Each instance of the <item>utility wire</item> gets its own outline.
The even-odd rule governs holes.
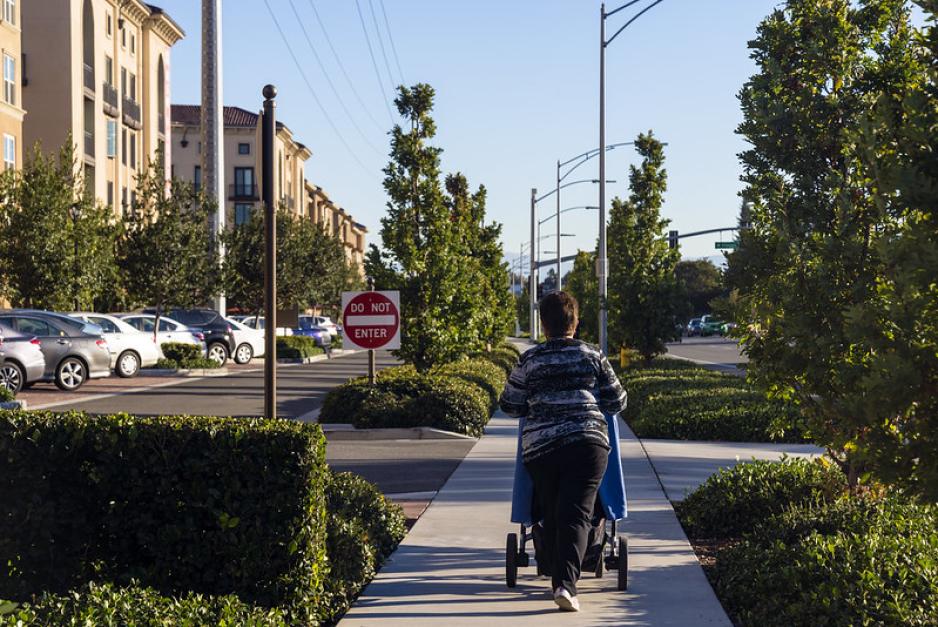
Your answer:
[[[387,94],[383,84],[369,36],[365,23],[359,0],[355,0],[356,7],[365,39],[377,80],[379,85],[379,89],[386,107],[392,126],[394,123],[394,118],[387,99]]]
[[[308,0],[311,8],[319,24],[320,28],[338,66],[352,92],[363,110],[374,124],[376,128],[385,133],[386,129],[379,124],[369,108],[365,103],[355,86],[331,39],[323,21],[315,5],[313,0]]]
[[[370,176],[374,175],[373,171],[368,169],[358,156],[352,149],[330,116],[317,95],[297,58],[270,4],[269,0],[264,0],[264,2],[281,38],[309,91],[324,117],[348,152],[363,170]]]
[[[289,4],[309,46],[333,94],[354,128],[365,142],[377,154],[381,157],[381,152],[370,140],[365,134],[357,123],[340,95],[328,73],[326,68],[310,37],[302,20],[295,6],[294,0],[289,0]]]
[[[380,5],[392,51],[399,74],[401,80],[401,84],[405,85],[407,84],[403,73],[394,41],[385,7],[384,0],[379,0]]]
[[[381,32],[375,12],[373,0],[368,0],[370,10],[381,53],[388,76],[389,84],[392,88],[392,94],[397,91],[393,89],[395,81],[387,56],[383,38]]]

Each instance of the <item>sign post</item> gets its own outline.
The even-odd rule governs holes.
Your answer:
[[[375,384],[375,351],[379,349],[400,349],[400,300],[398,291],[373,291],[373,282],[369,281],[370,291],[354,292],[343,292],[342,301],[344,340],[351,346],[369,351],[369,383]]]

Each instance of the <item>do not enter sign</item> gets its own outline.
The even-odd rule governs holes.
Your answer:
[[[400,318],[399,291],[365,291],[363,292],[342,292],[344,338],[351,346],[363,349],[400,349]]]

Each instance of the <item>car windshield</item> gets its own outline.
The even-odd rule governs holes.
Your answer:
[[[313,318],[304,316],[298,318],[298,328],[303,329],[312,329],[317,326]]]

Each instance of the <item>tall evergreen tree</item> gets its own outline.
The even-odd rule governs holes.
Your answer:
[[[56,155],[45,155],[37,144],[22,171],[7,171],[0,178],[0,286],[5,288],[5,294],[13,303],[24,306],[58,310],[89,309],[114,277],[114,251],[117,227],[109,209],[95,203],[92,192],[87,194],[70,138]]]
[[[752,147],[743,154],[745,197],[753,202],[750,214],[751,228],[742,233],[739,251],[731,255],[727,277],[740,293],[739,313],[752,376],[776,393],[799,401],[814,437],[844,469],[853,487],[867,474],[904,482],[938,499],[938,441],[935,437],[936,344],[935,315],[938,305],[934,284],[938,258],[935,245],[935,142],[936,114],[934,29],[929,30],[932,48],[925,49],[911,24],[906,0],[833,1],[789,0],[763,22],[751,46],[758,70],[741,92],[744,120],[739,130]],[[934,13],[934,0],[922,4]]]
[[[663,145],[649,132],[636,138],[636,149],[643,159],[641,165],[630,169],[630,195],[627,200],[613,199],[607,233],[609,262],[608,294],[610,350],[625,347],[635,348],[647,360],[665,351],[665,343],[678,337],[677,325],[682,312],[679,287],[673,270],[680,259],[679,249],[670,249],[662,235],[670,222],[660,216],[667,179],[664,163]]]

